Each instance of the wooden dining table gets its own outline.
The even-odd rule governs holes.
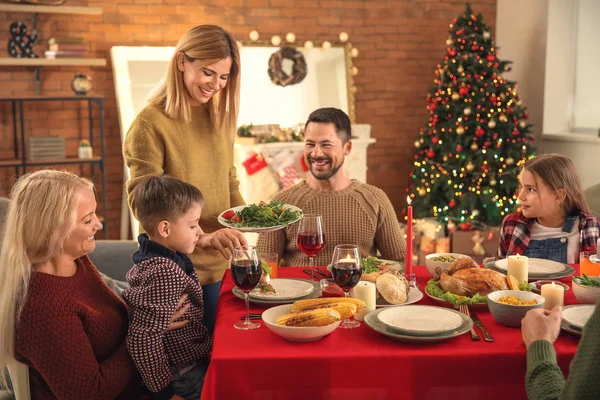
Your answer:
[[[439,343],[405,343],[382,335],[364,324],[355,329],[338,329],[318,341],[301,343],[288,341],[272,332],[264,325],[253,331],[239,331],[232,325],[244,315],[244,301],[232,293],[234,284],[228,272],[224,277],[218,306],[211,363],[205,378],[202,400],[223,399],[285,400],[294,399],[360,400],[395,399],[525,399],[526,351],[522,341],[520,329],[498,325],[487,309],[475,311],[493,338],[495,342],[474,341],[468,333]],[[577,349],[579,337],[562,331],[555,345],[558,363],[565,375]],[[311,278],[303,272],[304,267],[279,268],[279,277]],[[419,266],[413,268],[417,276],[417,282],[422,291],[431,277],[425,267]],[[578,303],[570,289],[565,294],[565,305]],[[416,305],[439,305],[426,295]],[[249,312],[260,313],[266,308],[251,304]],[[571,286],[571,278],[561,280]],[[574,265],[575,273],[579,274],[579,265]]]

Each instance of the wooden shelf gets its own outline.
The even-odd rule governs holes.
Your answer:
[[[64,5],[56,6],[33,5],[27,4],[14,4],[0,3],[0,11],[15,12],[43,13],[62,14],[96,15],[102,14],[102,9],[97,7],[82,7],[62,6]]]
[[[19,166],[22,164],[22,161],[18,159],[11,159],[7,160],[0,160],[0,167],[4,167]]]
[[[106,59],[102,58],[60,58],[56,59],[38,58],[20,58],[2,57],[0,60],[0,66],[33,66],[37,67],[46,66],[106,66]]]
[[[0,160],[0,167],[23,166],[41,166],[45,165],[66,164],[79,164],[94,163],[98,163],[102,161],[102,157],[95,157],[88,159],[71,158],[61,159],[53,159],[35,160],[31,160],[27,159],[24,165],[21,159]]]

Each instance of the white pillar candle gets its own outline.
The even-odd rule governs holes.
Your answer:
[[[354,319],[359,321],[363,321],[366,314],[371,311],[375,310],[376,306],[376,287],[374,283],[364,281],[360,281],[353,289],[354,298],[362,300],[366,303],[366,307],[359,313],[355,314]]]
[[[557,305],[563,306],[564,302],[564,289],[563,287],[552,282],[552,284],[548,284],[542,285],[541,290],[541,296],[545,298],[545,304],[544,308],[548,310],[552,310]]]
[[[528,257],[517,254],[513,256],[508,256],[508,269],[507,274],[513,276],[520,282],[528,282]]]

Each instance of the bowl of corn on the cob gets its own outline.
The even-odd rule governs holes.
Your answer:
[[[275,333],[291,341],[310,341],[317,340],[333,332],[344,319],[349,318],[366,307],[365,301],[353,298],[320,298],[316,299],[305,299],[296,301],[292,304],[274,307],[262,313],[262,318],[268,328]]]

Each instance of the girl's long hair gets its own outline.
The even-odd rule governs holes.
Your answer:
[[[232,62],[231,70],[226,86],[212,97],[206,105],[214,128],[216,132],[224,131],[233,136],[236,129],[239,106],[240,86],[240,58],[238,46],[232,35],[221,27],[213,25],[201,25],[192,29],[183,36],[176,45],[175,51],[169,63],[167,73],[164,81],[155,94],[150,98],[149,103],[161,108],[171,118],[187,122],[191,121],[191,108],[189,96],[183,80],[183,73],[179,70],[177,60],[178,54],[183,53],[188,60],[200,60],[212,63],[231,56]]]
[[[4,229],[0,257],[0,386],[7,384],[6,367],[15,354],[15,328],[18,323],[21,311],[26,300],[32,267],[46,262],[59,254],[67,237],[75,226],[77,215],[77,205],[83,189],[93,189],[93,185],[90,181],[68,172],[49,170],[41,170],[21,177],[11,191],[11,199],[4,224]]]
[[[565,215],[572,215],[580,212],[589,213],[588,207],[585,199],[579,175],[575,166],[572,160],[561,155],[555,154],[544,154],[530,159],[523,164],[522,169],[527,170],[543,181],[554,193],[560,189],[564,189],[566,196],[561,206]]]

